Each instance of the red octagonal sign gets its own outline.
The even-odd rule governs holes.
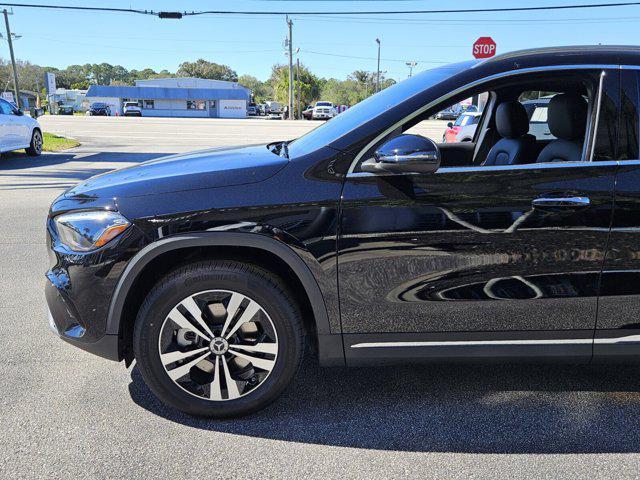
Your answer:
[[[495,55],[496,51],[496,44],[494,40],[490,37],[480,37],[474,42],[472,50],[473,55],[476,59],[480,59],[489,58]]]

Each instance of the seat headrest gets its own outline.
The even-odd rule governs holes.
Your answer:
[[[550,132],[557,138],[567,140],[576,140],[582,138],[585,133],[588,107],[586,102],[583,97],[575,94],[558,94],[551,98],[548,107],[548,124]]]
[[[518,138],[528,133],[529,127],[529,123],[528,116],[524,107],[517,101],[506,101],[499,104],[496,111],[496,128],[500,136],[504,138]]]

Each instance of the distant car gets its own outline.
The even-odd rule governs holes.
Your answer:
[[[266,104],[258,104],[257,107],[258,111],[258,115],[263,116],[267,114],[267,109]]]
[[[334,104],[332,102],[322,101],[318,101],[315,105],[312,112],[312,119],[323,119],[327,120],[332,118],[336,116],[337,114]]]
[[[482,113],[477,111],[475,112],[466,112],[459,115],[454,124],[451,121],[448,125],[443,137],[443,142],[446,143],[469,142],[473,140],[476,129],[481,117]]]
[[[104,103],[96,102],[91,105],[89,110],[89,114],[93,116],[110,116],[111,114],[110,106]]]
[[[307,120],[311,120],[313,116],[313,106],[308,106],[306,109],[301,112],[302,113],[302,117]]]
[[[25,114],[14,105],[1,98],[0,100],[0,142],[0,153],[21,149],[25,149],[27,154],[33,156],[37,156],[41,154],[43,145],[43,139],[42,130],[37,120]]]
[[[64,105],[59,107],[58,111],[58,115],[73,115],[74,113],[74,107],[69,105]]]
[[[247,115],[250,116],[255,116],[259,114],[259,110],[256,104],[252,103],[247,106]]]
[[[441,111],[436,114],[435,118],[439,120],[456,120],[459,114],[459,110],[457,110],[451,107],[450,107]]]
[[[138,102],[125,102],[123,108],[123,112],[124,116],[142,116],[142,112]]]
[[[279,102],[273,101],[267,101],[266,104],[266,114],[281,114],[283,109],[283,107]]]

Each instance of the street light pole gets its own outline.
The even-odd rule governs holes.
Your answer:
[[[7,9],[3,10],[6,28],[7,38],[8,43],[10,52],[10,56],[12,64],[14,83],[15,102],[18,109],[20,109],[20,104],[19,89],[18,78],[15,59],[12,41],[12,37],[9,24],[8,13]]]
[[[301,96],[301,90],[300,69],[300,64],[299,57],[297,57],[296,66],[296,76],[298,84],[297,101],[297,118],[301,118],[300,102]]]
[[[293,119],[293,98],[294,94],[293,75],[293,59],[292,28],[293,22],[287,17],[287,22],[289,30],[288,46],[289,48],[289,91],[288,114],[288,119]]]
[[[381,43],[379,39],[380,38],[376,38],[376,42],[378,46],[377,59],[377,65],[376,86],[376,92],[380,92],[380,49]]]
[[[409,68],[409,73],[408,77],[410,78],[412,75],[412,71],[415,66],[417,66],[417,62],[413,61],[405,62],[405,63]]]

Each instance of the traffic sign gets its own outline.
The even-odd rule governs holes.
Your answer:
[[[473,56],[477,59],[482,59],[489,58],[494,56],[496,52],[496,44],[494,40],[490,37],[480,37],[474,42],[472,50]]]

